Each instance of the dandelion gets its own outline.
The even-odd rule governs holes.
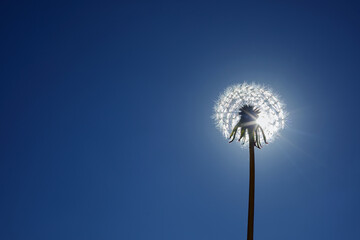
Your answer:
[[[236,85],[227,88],[216,103],[214,109],[215,112],[213,116],[218,127],[225,137],[230,139],[230,143],[236,139],[244,145],[249,143],[250,165],[249,190],[248,228],[247,231],[247,240],[253,240],[254,207],[255,165],[254,147],[262,148],[262,142],[266,143],[271,142],[278,136],[279,130],[284,128],[285,124],[286,114],[284,110],[284,105],[279,99],[271,90],[259,85],[243,83],[244,84]]]

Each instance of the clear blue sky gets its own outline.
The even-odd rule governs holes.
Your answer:
[[[280,139],[256,152],[255,239],[314,240],[360,239],[360,182],[359,139],[360,35],[360,7],[353,2],[274,1],[143,1],[97,1],[55,1],[2,1],[0,8],[1,41],[0,89],[0,239],[9,240],[117,239],[130,240],[195,240],[246,239],[248,187],[248,152],[223,138],[211,119],[213,103],[227,86],[245,81],[268,85],[282,96],[290,116]]]

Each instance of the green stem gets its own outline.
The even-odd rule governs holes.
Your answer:
[[[249,134],[249,146],[250,162],[250,166],[249,187],[249,196],[248,217],[248,223],[247,236],[247,240],[253,240],[253,235],[254,215],[254,198],[255,178],[255,164],[254,147],[255,143],[254,140],[254,136],[251,134]]]

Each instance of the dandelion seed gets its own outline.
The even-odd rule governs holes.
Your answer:
[[[215,105],[213,117],[218,128],[227,139],[230,136],[234,127],[239,122],[241,117],[240,112],[241,112],[240,108],[244,106],[251,106],[259,110],[258,118],[256,119],[256,123],[263,129],[267,142],[272,142],[279,135],[279,130],[284,128],[287,114],[284,109],[284,105],[274,93],[269,89],[256,84],[242,83],[244,84],[234,85],[229,87],[225,91],[219,98]],[[247,135],[242,138],[242,144],[249,143],[249,139]],[[242,132],[237,132],[234,138],[239,139]],[[264,138],[261,133],[260,140],[264,142]]]

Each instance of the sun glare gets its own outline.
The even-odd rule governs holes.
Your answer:
[[[215,112],[213,116],[218,127],[225,137],[228,139],[233,128],[240,119],[239,113],[239,109],[246,104],[251,105],[259,109],[260,113],[257,122],[264,130],[268,143],[274,140],[278,134],[279,130],[285,128],[286,113],[284,109],[284,105],[274,93],[269,89],[259,85],[243,83],[244,84],[230,86],[219,98],[215,105],[214,110]],[[245,138],[244,143],[249,141]],[[236,136],[237,139],[239,136]]]

